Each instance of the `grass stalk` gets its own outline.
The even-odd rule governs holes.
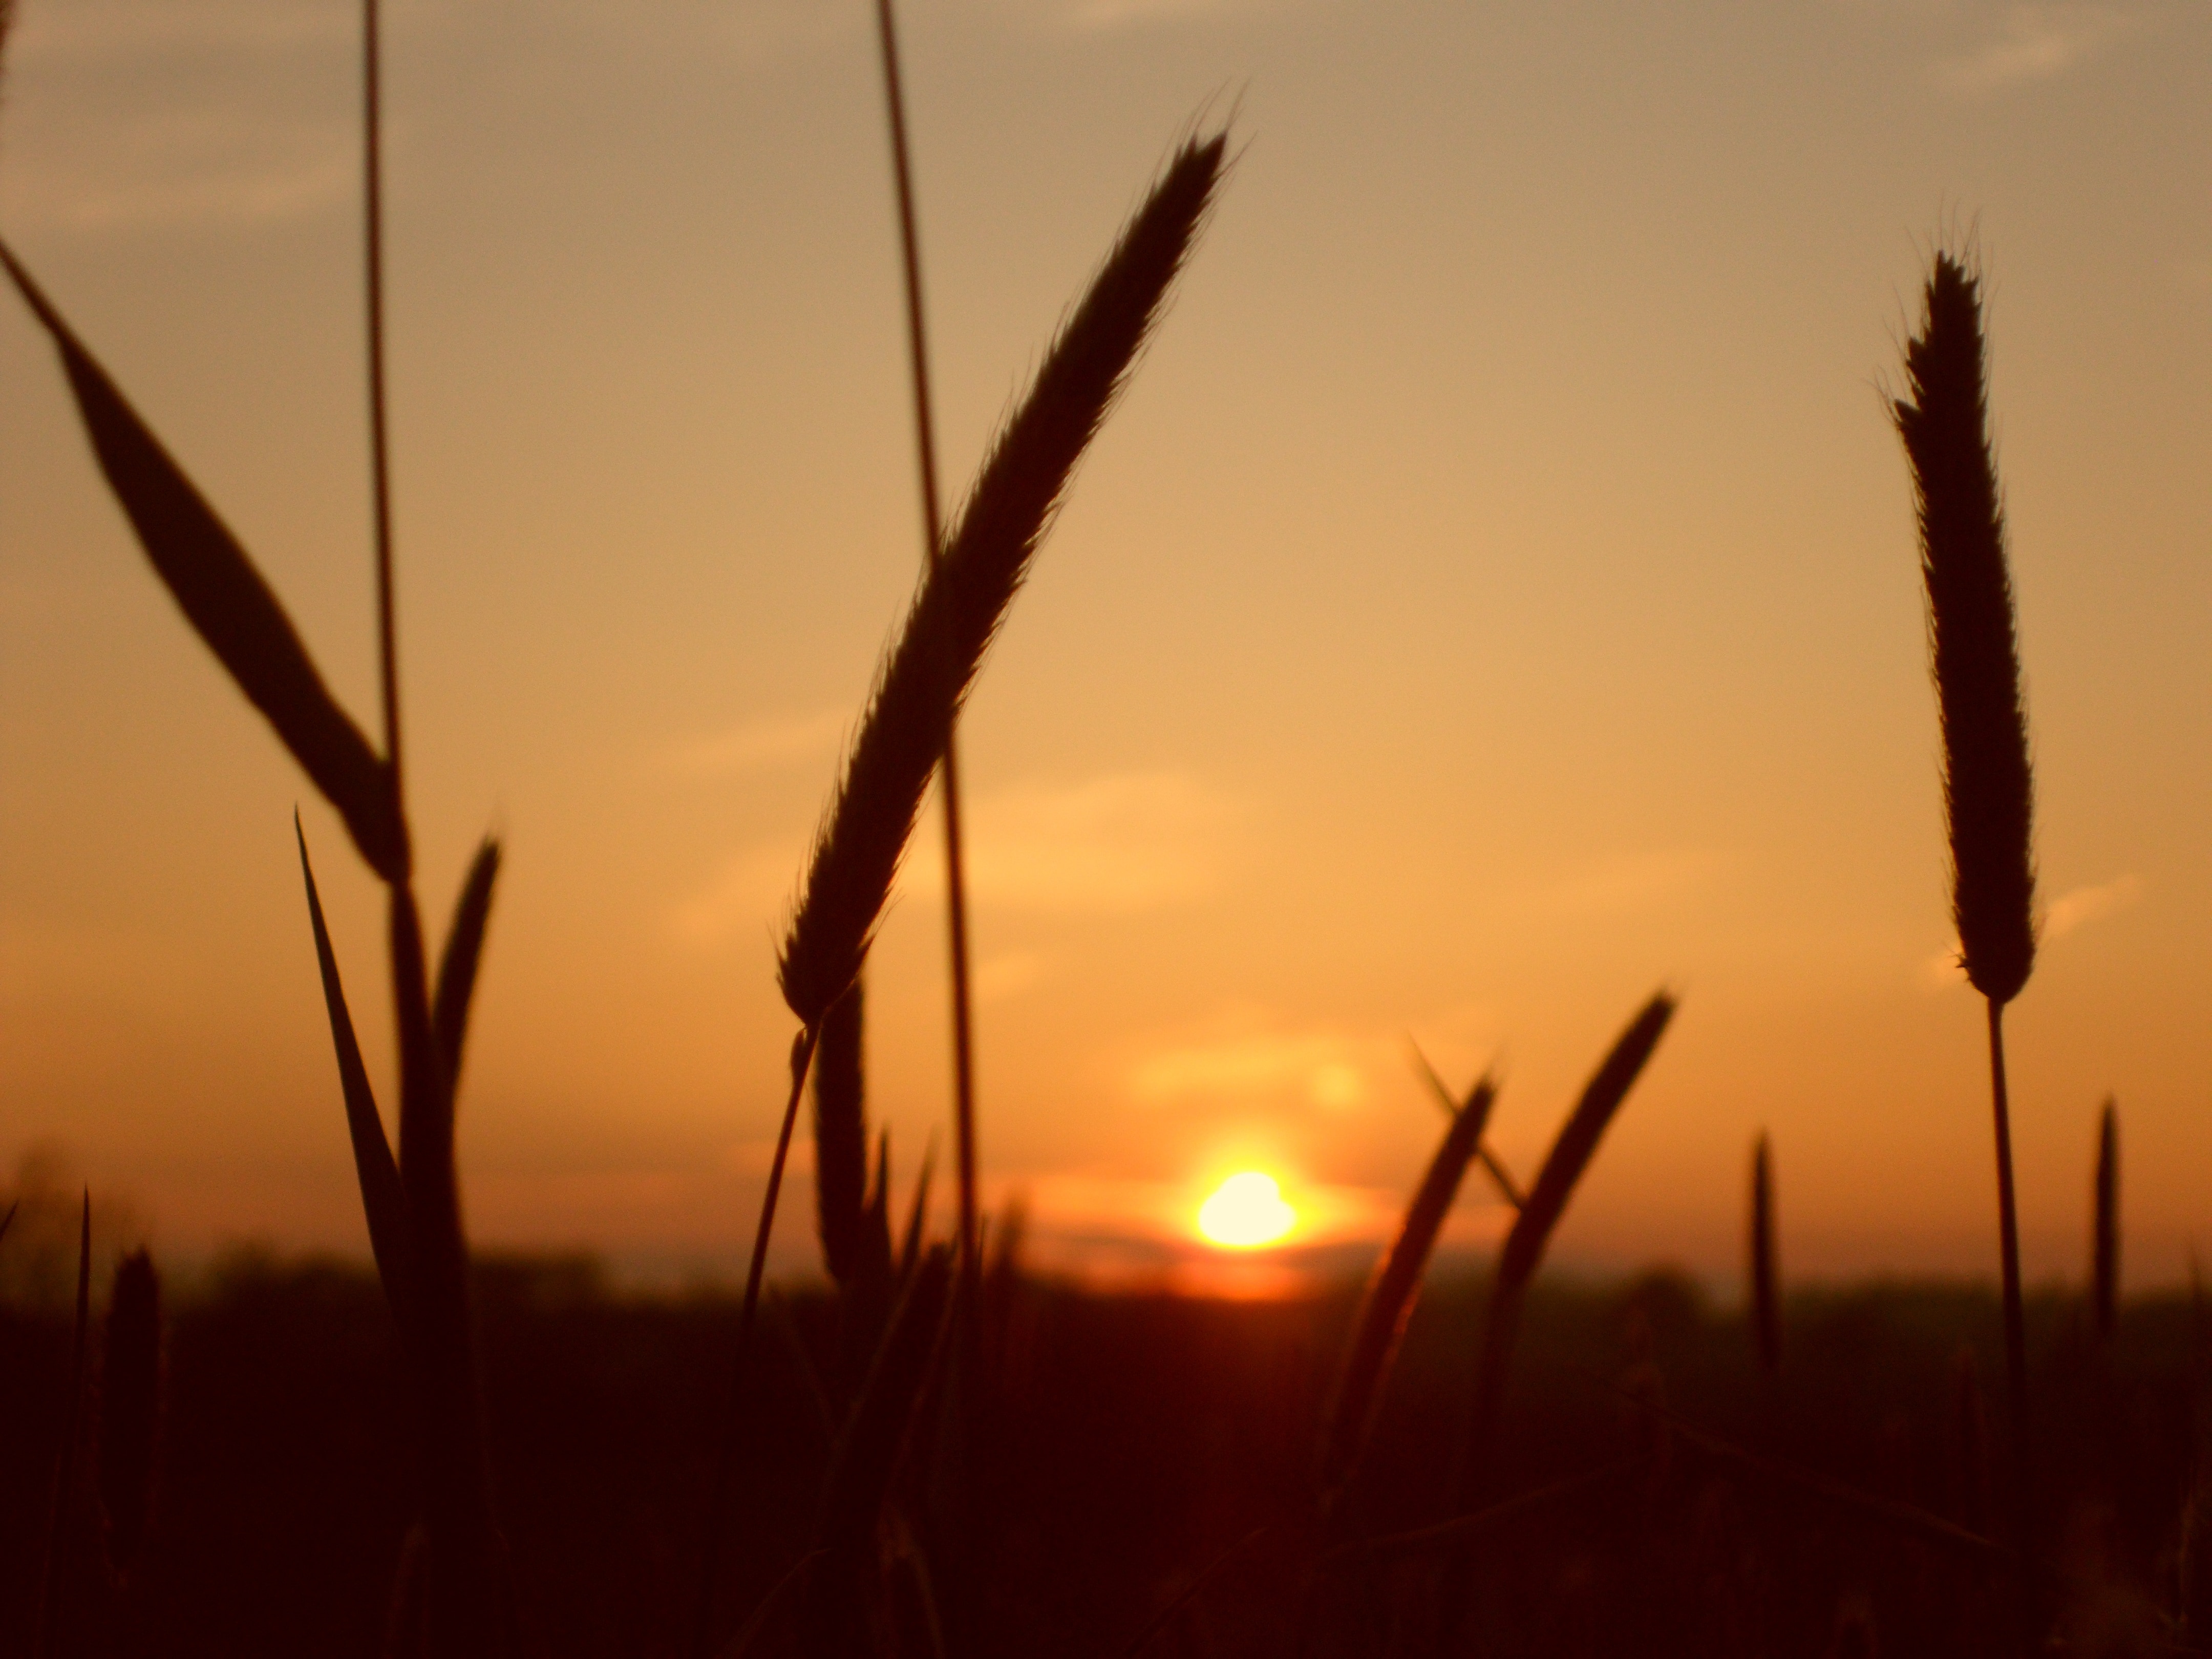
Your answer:
[[[901,630],[881,665],[875,688],[811,856],[802,893],[779,955],[779,986],[801,1024],[814,1027],[860,973],[950,726],[1060,503],[1079,459],[1116,398],[1208,210],[1224,160],[1224,135],[1181,147],[1059,334],[1026,396],[1000,434],[938,558],[931,562]],[[958,645],[948,663],[945,640]]]
[[[957,1231],[963,1273],[978,1271],[978,1201],[971,991],[956,709],[950,711],[942,739],[941,776],[952,1018],[958,1197]],[[933,570],[944,553],[916,214],[892,0],[876,0],[879,44],[897,201],[926,566]],[[939,643],[945,668],[957,659],[958,646],[947,617],[947,631]]]
[[[1481,1137],[1496,1096],[1496,1082],[1486,1074],[1459,1108],[1410,1203],[1397,1236],[1377,1264],[1356,1316],[1322,1439],[1318,1481],[1321,1510],[1325,1518],[1334,1510],[1353,1477],[1372,1431],[1385,1384],[1419,1293],[1422,1276]]]
[[[1467,1434],[1461,1449],[1455,1488],[1457,1510],[1472,1510],[1483,1478],[1485,1460],[1502,1408],[1523,1303],[1553,1232],[1607,1127],[1651,1055],[1675,1010],[1674,999],[1662,992],[1651,998],[1623,1032],[1592,1077],[1555,1141],[1503,1246],[1486,1315],[1477,1381]]]
[[[1778,1258],[1777,1254],[1770,1139],[1763,1131],[1754,1148],[1750,1206],[1749,1244],[1749,1281],[1752,1322],[1759,1364],[1769,1376],[1778,1375],[1781,1367],[1783,1334]]]
[[[2120,1242],[2119,1198],[2119,1152],[2116,1102],[2108,1097],[2101,1113],[2095,1183],[2092,1279],[2094,1326],[2100,1340],[2109,1344],[2116,1331],[2119,1301]]]
[[[1477,1146],[1476,1155],[1502,1198],[1516,1212],[1522,1207],[1526,1196],[1489,1143],[1485,1139]],[[1462,1107],[1422,1050],[1409,1036],[1409,1047],[1418,1066],[1439,1105],[1448,1116],[1455,1116]]]
[[[2002,1012],[2027,984],[2035,957],[2033,781],[2000,490],[1990,440],[1980,279],[1959,256],[1937,252],[1924,286],[1923,327],[1905,349],[1905,395],[1890,405],[1913,476],[1931,659],[1944,750],[1943,781],[1953,878],[1953,907],[1966,975],[1985,999],[1998,1195],[2009,1428],[2014,1462],[2014,1525],[2026,1559],[2033,1462]]]
[[[380,675],[386,757],[396,813],[403,801],[387,439],[381,198],[381,100],[380,0],[363,0],[363,22],[364,242],[368,410],[371,443],[372,514],[377,592]]]

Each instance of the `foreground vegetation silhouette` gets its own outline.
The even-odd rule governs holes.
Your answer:
[[[1715,1320],[1685,1282],[1662,1276],[1608,1296],[1540,1282],[1553,1232],[1677,1012],[1665,990],[1632,1012],[1525,1188],[1483,1142],[1497,1082],[1436,1087],[1447,1116],[1437,1149],[1364,1289],[1249,1306],[1093,1297],[1024,1274],[1019,1210],[981,1212],[954,738],[959,712],[1093,438],[1152,336],[1225,175],[1226,130],[1186,136],[1068,316],[949,525],[938,508],[918,236],[890,0],[876,0],[900,215],[926,554],[915,599],[882,663],[803,878],[776,970],[794,1018],[787,1097],[741,1294],[665,1304],[606,1296],[586,1264],[483,1263],[471,1256],[453,1136],[456,1096],[501,858],[488,838],[465,878],[434,974],[420,917],[404,793],[385,410],[378,8],[363,6],[366,299],[381,742],[337,702],[255,563],[10,247],[0,264],[53,345],[106,483],[180,611],[321,793],[382,884],[399,1076],[396,1149],[370,1085],[301,824],[294,830],[375,1274],[243,1261],[167,1312],[153,1262],[134,1253],[96,1297],[91,1195],[78,1201],[68,1296],[11,1304],[0,1328],[0,1419],[21,1427],[0,1468],[0,1622],[33,1656],[179,1653],[990,1655],[1053,1649],[1370,1654],[2189,1652],[2212,1638],[2203,1602],[2205,1319],[2194,1303],[2121,1307],[2117,1114],[2107,1106],[2099,1143],[2090,1299],[2030,1305],[2019,1278],[2002,1018],[2033,965],[2033,781],[1987,402],[1978,281],[1961,258],[1935,256],[1893,412],[1917,502],[1962,966],[1986,1001],[1999,1191],[2000,1298],[1903,1291],[1790,1303],[1779,1270],[1777,1158],[1764,1136],[1753,1150],[1745,1319]],[[932,1239],[927,1157],[895,1229],[890,1146],[867,1121],[863,967],[933,777],[947,808],[957,1219],[949,1243]],[[766,1250],[810,1078],[817,1223],[830,1289],[782,1303],[764,1297]],[[1487,1275],[1423,1299],[1443,1224],[1478,1162],[1514,1212]],[[0,1226],[0,1251],[54,1253],[52,1194],[27,1190]],[[1993,1313],[2006,1376],[2002,1450],[1988,1443],[1980,1386]]]

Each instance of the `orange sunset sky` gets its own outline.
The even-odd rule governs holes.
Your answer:
[[[1233,1169],[1278,1175],[1310,1243],[1379,1235],[1441,1124],[1407,1058],[1411,1033],[1456,1085],[1502,1060],[1494,1144],[1525,1175],[1611,1036],[1662,983],[1684,1005],[1559,1235],[1566,1263],[1735,1273],[1750,1140],[1772,1132],[1789,1271],[1995,1273],[1980,1003],[1951,972],[1936,750],[1905,470],[1881,403],[1936,235],[1976,234],[1990,280],[1993,385],[2038,773],[2044,956],[2008,1022],[2029,1274],[2079,1276],[2097,1106],[2120,1100],[2130,1279],[2171,1283],[2212,1237],[2212,42],[2204,0],[910,0],[902,11],[946,489],[957,498],[998,416],[1178,131],[1232,114],[1242,156],[1176,302],[1012,615],[965,721],[987,1192],[1027,1194],[1044,1261],[1189,1231],[1200,1199]],[[858,0],[393,0],[386,43],[391,368],[404,708],[425,900],[441,918],[478,834],[509,846],[463,1094],[462,1165],[479,1244],[600,1249],[621,1262],[729,1273],[743,1257],[776,1119],[791,1022],[773,987],[774,946],[819,808],[920,556],[890,180],[867,9]],[[0,301],[0,1175],[44,1146],[181,1254],[246,1238],[366,1253],[290,832],[300,802],[382,1096],[392,1099],[376,890],[325,807],[174,612],[100,480],[48,344],[12,295]],[[375,709],[359,264],[356,9],[343,0],[23,0],[0,100],[0,228],[257,556],[363,726]],[[871,1088],[903,1178],[949,1115],[941,878],[933,830],[917,848],[871,968]],[[777,1233],[785,1270],[813,1262],[804,1179]],[[1493,1235],[1502,1214],[1471,1179],[1455,1236]]]

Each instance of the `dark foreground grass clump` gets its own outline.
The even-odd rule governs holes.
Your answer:
[[[1926,1285],[1809,1292],[1791,1298],[1790,1364],[1778,1379],[1762,1373],[1746,1320],[1714,1312],[1691,1283],[1663,1273],[1610,1285],[1539,1281],[1523,1302],[1513,1425],[1492,1452],[1499,1489],[1527,1494],[1626,1467],[1486,1536],[1469,1580],[1482,1653],[1824,1654],[1841,1615],[1870,1620],[1888,1656],[1984,1653],[1984,1589],[1954,1555],[1759,1473],[1705,1455],[1637,1398],[1759,1455],[1948,1519],[1968,1513],[1972,1477],[1952,1427],[1961,1339],[1984,1370],[2002,1364],[2002,1313],[1993,1293]],[[1315,1439],[1354,1311],[1354,1285],[1272,1304],[1091,1295],[1024,1278],[1012,1286],[994,1436],[971,1515],[994,1565],[959,1652],[1116,1656],[1215,1559],[1266,1528],[1182,1605],[1152,1653],[1291,1654],[1302,1626],[1329,1652],[1401,1652],[1345,1583],[1321,1582],[1304,1607],[1285,1590],[1285,1554],[1311,1502]],[[240,1258],[172,1308],[161,1477],[139,1569],[147,1653],[244,1658],[374,1655],[410,1510],[410,1449],[386,1311],[372,1277],[330,1266]],[[477,1272],[495,1462],[533,1653],[559,1659],[672,1655],[687,1641],[696,1540],[708,1489],[698,1449],[717,1419],[732,1304],[722,1297],[646,1300],[607,1293],[586,1262],[493,1262]],[[2084,1306],[2053,1294],[2028,1303],[2037,1394],[2051,1404],[2044,1484],[2069,1500],[2061,1617],[2109,1620],[2172,1640],[2203,1573],[2176,1530],[2202,1408],[2203,1335],[2184,1297],[2127,1304],[2107,1350]],[[836,1450],[814,1395],[837,1356],[836,1303],[812,1294],[787,1304],[788,1335],[760,1354],[743,1493],[731,1516],[732,1596],[751,1606],[820,1542]],[[1486,1287],[1447,1265],[1414,1313],[1347,1505],[1370,1533],[1428,1524],[1449,1513],[1448,1470],[1435,1455],[1462,1424],[1476,1357],[1466,1340]],[[52,1466],[70,1359],[67,1311],[0,1314],[0,1653],[27,1652],[37,1511]],[[1416,1555],[1370,1574],[1383,1608],[1405,1607],[1425,1564]]]

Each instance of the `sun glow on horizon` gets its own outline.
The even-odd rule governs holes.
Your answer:
[[[1210,1243],[1230,1249],[1254,1249],[1279,1241],[1291,1231],[1297,1218],[1295,1211],[1283,1198],[1278,1181],[1265,1173],[1246,1170],[1228,1176],[1200,1206],[1196,1218],[1199,1232]]]

